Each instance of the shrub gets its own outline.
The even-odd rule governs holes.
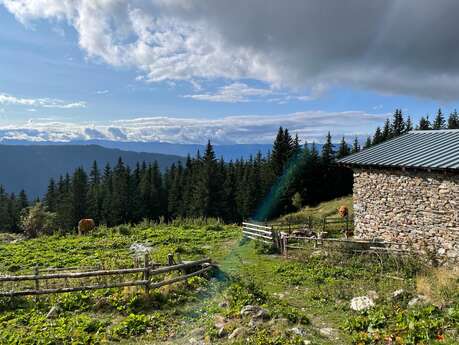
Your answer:
[[[56,227],[56,214],[47,211],[42,203],[38,202],[33,206],[26,208],[23,212],[21,216],[20,225],[26,236],[31,237],[35,237],[39,235],[46,234],[51,234]]]
[[[115,326],[112,330],[113,334],[120,337],[127,337],[131,336],[140,335],[146,332],[147,328],[149,325],[149,319],[146,315],[142,314],[131,314],[125,318],[121,323]]]

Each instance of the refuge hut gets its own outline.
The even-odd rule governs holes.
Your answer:
[[[428,249],[444,259],[459,262],[459,130],[429,130],[427,131],[413,131],[343,158],[337,162],[353,169],[354,175],[353,197],[354,209],[355,237],[367,239],[378,239],[412,246],[417,249]]]

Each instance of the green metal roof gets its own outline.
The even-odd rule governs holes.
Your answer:
[[[357,166],[390,167],[399,167],[444,170],[459,170],[459,130],[429,130],[425,131],[411,131],[405,134],[338,160],[338,163],[346,165]]]

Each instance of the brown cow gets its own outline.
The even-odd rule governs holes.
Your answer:
[[[87,234],[96,227],[95,222],[93,219],[81,219],[78,224],[78,233],[79,235],[83,235]]]
[[[347,207],[345,206],[340,206],[338,210],[338,212],[340,216],[340,217],[345,218],[347,217],[349,212]]]

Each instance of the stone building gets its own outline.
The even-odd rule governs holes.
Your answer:
[[[338,163],[351,167],[354,172],[354,187],[353,192],[355,237],[367,239],[378,239],[403,244],[419,249],[429,248],[429,252],[434,252],[441,258],[459,262],[459,130],[440,130],[436,131],[413,131],[393,139],[341,159]]]

